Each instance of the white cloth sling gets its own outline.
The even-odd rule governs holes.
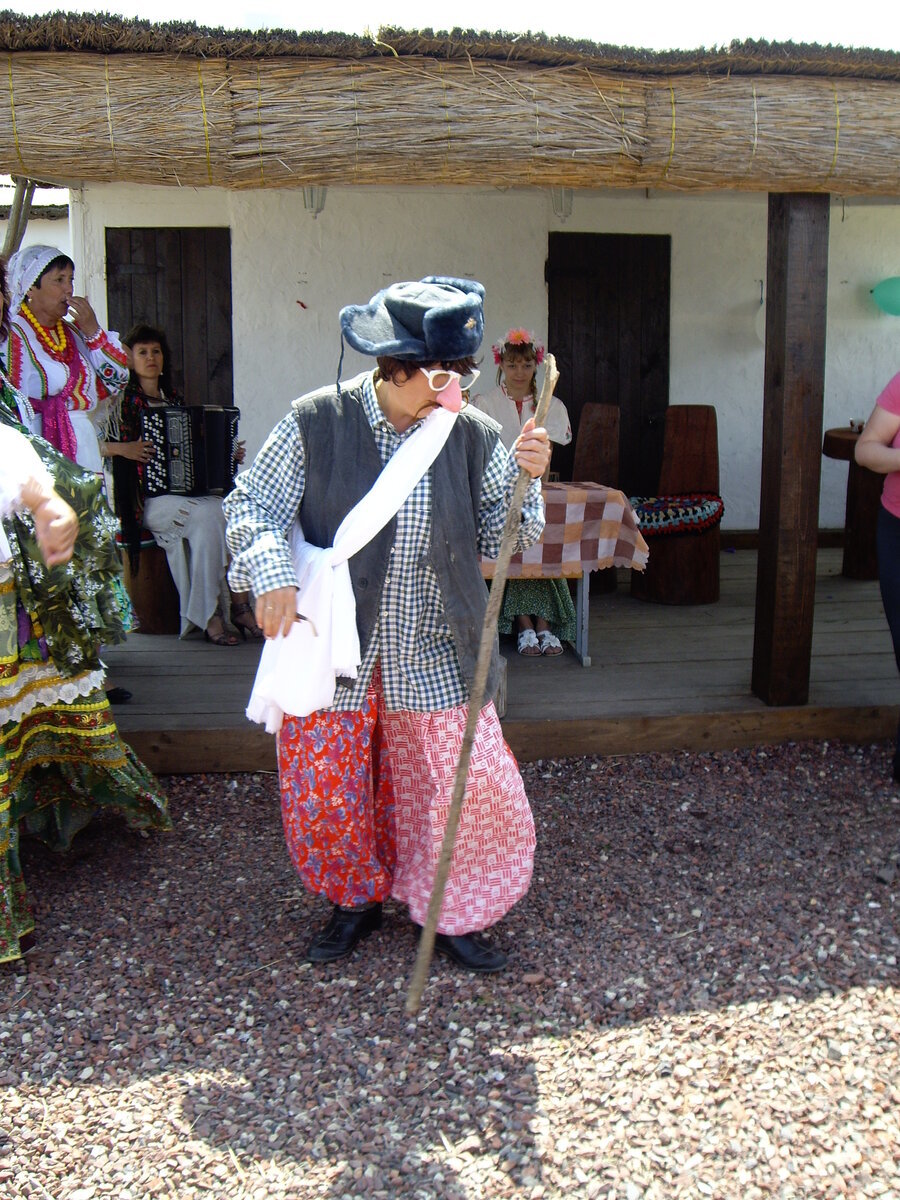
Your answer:
[[[396,514],[440,453],[459,415],[441,406],[430,412],[414,435],[408,438],[386,464],[369,492],[344,516],[330,548],[319,548],[305,541],[298,519],[291,532],[291,551],[298,582],[297,611],[306,619],[296,622],[286,637],[279,635],[265,643],[246,714],[250,720],[265,725],[267,732],[275,733],[281,728],[284,712],[301,717],[333,704],[337,676],[356,678],[361,659],[355,600],[347,561],[365,546]]]
[[[54,485],[48,470],[27,438],[17,430],[0,424],[0,517],[6,517],[23,507],[21,499],[22,490],[31,478],[40,481],[48,492]],[[4,530],[0,525],[0,563],[8,562],[13,555]]]

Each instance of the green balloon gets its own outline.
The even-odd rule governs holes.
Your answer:
[[[873,297],[878,306],[886,313],[900,316],[900,277],[890,277],[877,284],[872,290]]]

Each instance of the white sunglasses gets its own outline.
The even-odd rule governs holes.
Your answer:
[[[427,378],[431,390],[436,393],[444,391],[454,380],[459,382],[461,390],[465,390],[471,387],[480,375],[480,370],[474,369],[465,375],[453,370],[439,368],[430,370],[420,367],[419,371]]]

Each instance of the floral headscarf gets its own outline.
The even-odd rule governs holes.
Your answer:
[[[8,266],[8,282],[10,294],[10,305],[13,315],[17,312],[22,301],[43,272],[55,259],[68,256],[59,248],[46,245],[31,245],[21,249],[11,256]]]

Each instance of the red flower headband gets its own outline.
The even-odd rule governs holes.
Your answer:
[[[544,359],[545,349],[542,343],[536,339],[534,334],[522,328],[512,328],[505,334],[503,338],[492,346],[493,355],[495,364],[500,365],[504,350],[510,347],[518,347],[522,348],[531,347],[534,351],[536,364],[540,365]]]

